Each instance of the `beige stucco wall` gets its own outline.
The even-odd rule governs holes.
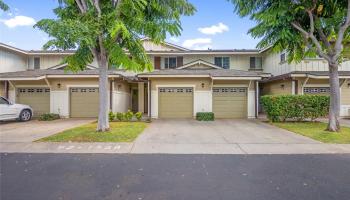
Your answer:
[[[98,79],[96,78],[51,78],[49,80],[51,87],[52,90],[58,91],[67,90],[68,86],[78,86],[82,85],[89,86],[98,86]],[[60,84],[60,88],[59,86],[58,84]]]
[[[159,85],[175,85],[173,86],[180,85],[194,85],[196,90],[201,91],[206,91],[211,90],[211,79],[209,78],[151,78],[151,84],[152,90],[156,90],[157,89],[156,86]],[[202,89],[202,83],[204,83],[204,87]]]
[[[292,94],[292,80],[288,79],[286,80],[281,80],[265,83],[262,84],[263,88],[262,96],[263,95],[277,95],[288,94]],[[281,85],[284,85],[284,88],[281,87]]]
[[[27,69],[27,57],[24,55],[14,51],[9,50],[4,48],[0,48],[0,73],[9,72],[22,71]]]
[[[255,91],[255,81],[250,82],[249,80],[216,80],[213,82],[214,86],[218,87],[222,86],[223,87],[245,87],[250,86],[249,89],[251,91]]]
[[[17,80],[18,81],[10,81],[17,87],[21,87],[26,86],[30,87],[31,86],[43,86],[47,87],[48,86],[45,81],[46,80],[25,80],[21,81]]]
[[[130,93],[130,84],[125,81],[121,80],[117,80],[113,83],[115,84],[114,87],[116,91],[127,92],[125,93]]]

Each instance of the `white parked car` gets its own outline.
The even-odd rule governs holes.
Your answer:
[[[27,105],[19,104],[15,104],[5,98],[0,96],[0,120],[9,120],[13,119],[23,121],[29,121],[32,117],[33,111],[31,107]]]

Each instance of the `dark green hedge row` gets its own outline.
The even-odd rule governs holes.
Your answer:
[[[50,113],[46,113],[39,116],[39,121],[52,121],[58,119],[60,119],[60,116],[58,114]]]
[[[302,121],[306,119],[314,120],[320,117],[324,117],[328,115],[329,107],[329,96],[315,95],[268,95],[261,97],[261,101],[263,108],[266,113],[269,120],[274,122],[279,121],[293,120]]]
[[[201,121],[214,121],[214,113],[212,112],[197,112],[196,115],[196,120]]]

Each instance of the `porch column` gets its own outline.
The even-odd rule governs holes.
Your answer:
[[[139,82],[138,85],[138,112],[140,112],[144,113],[144,82]]]

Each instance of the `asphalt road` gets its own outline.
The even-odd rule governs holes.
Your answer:
[[[216,200],[224,199],[233,200],[315,200],[327,200],[331,199],[340,200],[350,200],[350,155],[220,155],[128,155],[94,154],[1,154],[0,185],[1,200],[32,200],[70,199],[74,200],[85,199],[152,200],[164,199],[185,200],[201,200],[205,199]]]

